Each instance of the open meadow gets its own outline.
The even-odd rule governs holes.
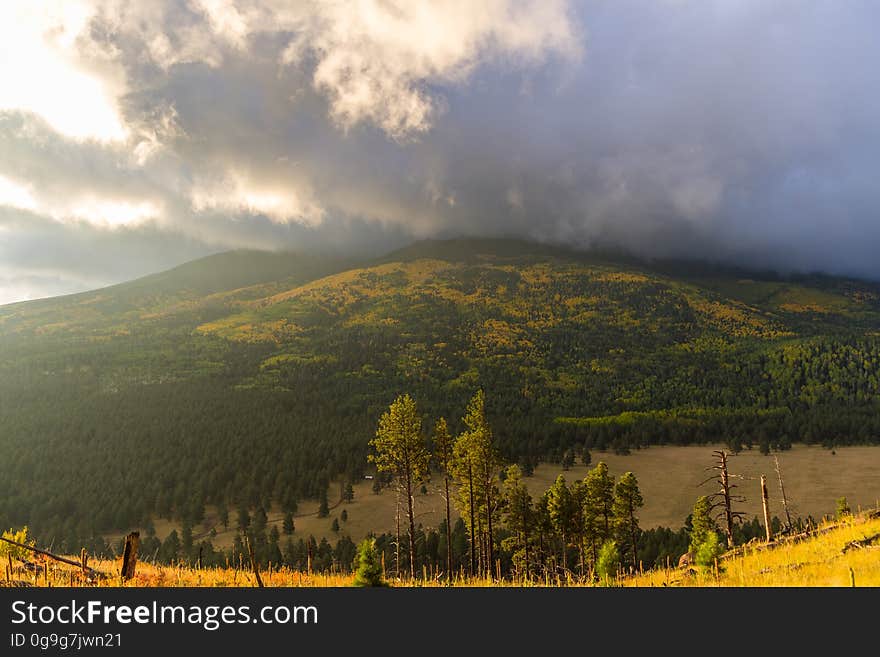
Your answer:
[[[880,496],[880,448],[864,446],[840,447],[835,450],[797,444],[789,450],[764,456],[756,449],[744,450],[730,460],[731,473],[743,476],[735,482],[746,501],[740,507],[749,518],[761,516],[759,481],[761,473],[767,477],[772,515],[783,515],[773,456],[778,458],[792,515],[817,518],[833,514],[835,499],[846,496],[852,509],[875,507]],[[532,476],[523,480],[536,498],[549,488],[559,473],[563,474],[568,482],[583,478],[590,467],[602,460],[616,478],[628,470],[636,473],[645,503],[638,513],[641,528],[647,529],[658,526],[677,528],[682,526],[697,497],[712,492],[710,484],[699,486],[711,474],[706,470],[712,463],[712,451],[721,445],[654,446],[623,455],[606,452],[593,452],[591,466],[576,465],[565,471],[557,464],[540,464]],[[373,492],[371,479],[354,484],[355,497],[351,503],[341,503],[339,483],[333,484],[328,494],[331,509],[328,517],[317,517],[318,503],[312,500],[301,501],[295,521],[295,536],[313,536],[333,541],[346,534],[356,542],[370,533],[393,532],[395,522],[395,497],[392,490],[386,488],[378,495]],[[416,494],[416,520],[427,528],[437,527],[446,512],[441,492],[442,480],[435,474],[426,494]],[[236,532],[231,521],[228,530],[219,524],[215,511],[209,507],[205,523],[193,531],[197,537],[208,537],[212,527],[217,534],[211,541],[218,547],[231,547]],[[163,538],[178,525],[157,518],[155,525],[158,537]],[[280,509],[271,509],[268,514],[269,525],[277,525],[280,532],[283,519]],[[340,532],[331,529],[334,518],[339,520]],[[349,518],[344,522],[340,517],[343,508]],[[121,531],[108,536],[119,539]]]

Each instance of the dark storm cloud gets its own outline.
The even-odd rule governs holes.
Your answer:
[[[207,252],[235,247],[353,249],[365,244],[373,251],[413,238],[440,235],[516,235],[565,244],[620,246],[648,256],[705,257],[761,266],[880,276],[874,250],[880,242],[880,188],[874,182],[880,151],[880,49],[872,31],[880,13],[873,2],[698,0],[587,2],[453,2],[425,5],[360,2],[343,11],[325,3],[199,2],[140,3],[101,0],[77,43],[80,63],[96,75],[123,82],[117,109],[129,133],[126,140],[85,141],[56,133],[40,120],[9,108],[0,118],[0,170],[14,199],[29,189],[28,215],[0,229],[3,271],[111,282]],[[36,255],[37,242],[53,259]],[[84,217],[91,207],[105,219]],[[126,216],[125,227],[105,225]],[[105,249],[125,256],[96,256]]]

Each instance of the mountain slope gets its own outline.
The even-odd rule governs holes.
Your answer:
[[[206,504],[294,507],[298,499],[317,496],[337,474],[358,479],[365,467],[366,447],[382,409],[401,391],[414,394],[429,424],[443,414],[455,430],[467,399],[483,386],[500,453],[527,466],[570,450],[612,448],[622,451],[648,444],[720,441],[782,448],[796,440],[829,444],[880,441],[878,364],[880,360],[880,289],[876,284],[823,277],[785,279],[680,263],[645,263],[609,254],[586,254],[510,240],[457,240],[420,243],[369,263],[353,264],[299,256],[244,253],[217,256],[153,277],[93,293],[0,307],[0,525],[28,524],[79,546],[92,532],[142,523],[153,513],[198,522]]]
[[[274,290],[305,282],[346,267],[349,263],[340,259],[289,253],[273,253],[241,250],[212,255],[157,274],[94,291],[0,306],[0,338],[9,339],[18,334],[29,336],[62,333],[70,334],[106,331],[109,326],[117,326],[127,321],[147,320],[157,316],[178,313],[205,303],[218,293],[236,291],[238,298],[262,296]]]

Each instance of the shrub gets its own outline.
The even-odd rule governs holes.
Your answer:
[[[377,587],[386,586],[382,574],[382,570],[379,556],[376,546],[376,541],[372,538],[366,538],[358,545],[358,553],[354,565],[356,572],[356,576],[354,582],[354,586],[363,587]]]
[[[846,497],[841,497],[836,500],[836,516],[839,521],[851,515],[851,511]]]
[[[602,583],[607,586],[611,584],[612,579],[617,573],[620,562],[620,556],[616,541],[608,540],[601,547],[597,558],[596,571]]]
[[[0,558],[6,559],[8,555],[17,560],[23,561],[27,560],[31,554],[28,550],[11,544],[4,541],[0,541]],[[25,545],[34,546],[35,542],[29,535],[27,525],[17,531],[11,528],[7,531],[3,532],[3,537]]]
[[[708,567],[712,565],[717,557],[721,556],[725,550],[725,546],[719,538],[718,533],[714,531],[708,531],[703,541],[695,548],[695,561],[697,565]]]

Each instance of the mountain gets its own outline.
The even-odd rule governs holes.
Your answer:
[[[235,252],[208,257],[164,273],[90,293],[0,307],[0,526],[29,524],[39,533],[78,548],[93,533],[145,523],[154,514],[198,523],[206,505],[294,508],[298,500],[319,495],[334,477],[360,478],[366,466],[367,445],[382,411],[400,392],[412,393],[426,417],[425,430],[442,414],[455,431],[468,398],[482,386],[501,454],[526,466],[582,448],[627,450],[654,443],[725,442],[783,449],[793,441],[833,444],[879,442],[880,287],[876,283],[820,276],[784,277],[683,262],[645,262],[609,253],[584,253],[512,240],[426,241],[365,263],[303,255]]]

